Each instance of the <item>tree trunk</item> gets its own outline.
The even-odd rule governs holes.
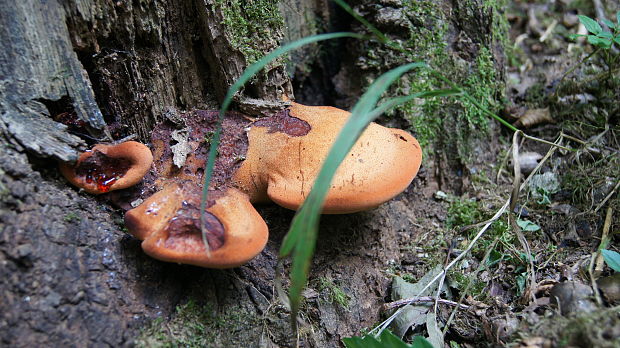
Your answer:
[[[88,195],[69,186],[57,173],[55,160],[72,161],[85,146],[134,134],[148,144],[153,126],[166,119],[178,120],[185,110],[216,109],[226,91],[247,66],[278,46],[283,38],[289,40],[325,30],[367,31],[341,10],[325,2],[294,1],[277,5],[273,0],[247,2],[212,0],[180,0],[176,2],[83,0],[18,1],[0,0],[0,260],[1,264],[0,341],[5,346],[120,346],[154,342],[148,333],[169,334],[164,324],[180,316],[174,308],[193,300],[208,312],[214,322],[203,322],[202,334],[215,346],[292,346],[295,342],[286,314],[273,290],[277,252],[294,213],[272,206],[258,207],[271,229],[267,249],[247,265],[226,272],[160,262],[143,255],[139,242],[123,231],[122,212],[112,209],[105,198]],[[460,145],[487,154],[488,146],[474,140],[464,143],[482,122],[460,103],[442,103],[443,116],[435,115],[434,134],[426,143],[432,146],[418,180],[399,197],[370,212],[322,218],[320,234],[302,314],[302,340],[308,346],[337,346],[341,338],[356,334],[380,320],[392,272],[398,270],[415,273],[415,257],[408,251],[411,243],[428,234],[427,226],[441,220],[443,207],[431,198],[436,189],[459,190],[466,184],[467,173],[461,175],[456,171],[475,168],[481,160],[469,161]],[[351,5],[392,38],[407,40],[411,54],[397,54],[368,41],[345,41],[306,48],[287,63],[278,60],[251,82],[235,99],[237,108],[249,114],[263,115],[283,107],[282,97],[293,97],[292,84],[299,101],[350,107],[371,80],[389,68],[416,59],[438,59],[451,67],[457,83],[476,84],[466,78],[472,73],[484,80],[490,72],[499,87],[503,83],[501,46],[493,31],[498,25],[497,8],[475,1],[413,2],[418,8],[392,0],[376,6],[360,3]],[[400,108],[384,123],[408,128],[424,118],[415,107]],[[415,44],[414,34],[434,30],[447,45]],[[394,93],[423,86],[411,77]],[[348,305],[332,298],[337,288],[347,296]],[[444,137],[442,126],[460,133],[457,137]],[[440,110],[435,103],[426,110]],[[421,7],[427,17],[417,14]]]

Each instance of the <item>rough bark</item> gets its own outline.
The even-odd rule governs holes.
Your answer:
[[[0,86],[0,103],[1,127],[6,129],[15,142],[40,155],[68,161],[76,159],[76,152],[74,148],[84,143],[77,137],[67,134],[61,124],[55,125],[50,119],[50,113],[73,112],[96,133],[101,133],[106,126],[97,105],[89,81],[78,60],[69,40],[68,31],[64,23],[62,9],[54,2],[25,2],[2,1],[0,15],[1,22],[0,31],[0,75],[2,82]]]
[[[84,141],[66,130],[58,115],[72,112],[89,126],[88,142],[105,135],[104,120],[113,139],[134,133],[147,142],[153,125],[166,119],[179,121],[177,110],[215,109],[229,86],[246,66],[256,60],[256,51],[263,54],[276,47],[284,31],[276,25],[256,34],[253,50],[242,48],[220,0],[182,0],[173,4],[153,1],[62,0],[13,2],[0,0],[1,29],[0,72],[0,216],[0,286],[0,343],[15,347],[37,345],[112,346],[133,345],[141,330],[157,317],[166,322],[175,315],[175,307],[192,299],[209,306],[216,317],[222,313],[244,313],[241,319],[225,324],[204,323],[206,333],[214,336],[214,344],[249,346],[292,346],[296,340],[289,330],[288,319],[273,292],[277,251],[293,213],[271,206],[259,208],[272,233],[265,252],[247,265],[227,272],[158,262],[143,255],[138,242],[123,232],[122,216],[108,205],[106,198],[95,198],[71,188],[57,174],[54,162],[40,157],[71,160]],[[322,219],[320,235],[303,313],[303,341],[310,346],[337,346],[341,338],[355,334],[379,321],[390,278],[389,269],[397,266],[412,272],[416,267],[407,247],[427,225],[441,219],[441,207],[428,195],[420,198],[416,192],[437,188],[435,172],[423,168],[416,183],[396,199],[371,212]],[[319,54],[319,46],[312,47],[299,56],[293,56],[296,92],[302,100],[350,106],[367,81],[389,66],[362,70],[352,54],[358,54],[365,44],[342,41]],[[340,11],[321,1],[309,5],[303,2],[289,3],[286,37],[293,38],[319,31],[321,21],[325,28],[362,30]],[[256,113],[281,107],[280,97],[293,95],[282,61],[254,80],[236,99],[238,107]],[[348,309],[330,300],[330,288],[322,285],[326,279],[350,296]],[[226,330],[240,323],[254,323],[245,330]],[[245,20],[256,25],[260,20],[241,10]],[[398,8],[399,3],[392,1],[383,8]],[[394,117],[392,124],[408,125]],[[446,1],[447,11],[454,5]]]

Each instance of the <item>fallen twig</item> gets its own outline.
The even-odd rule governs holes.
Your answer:
[[[618,181],[614,187],[610,192],[596,208],[593,213],[597,213],[604,204],[613,196],[620,186],[620,180],[618,180]]]
[[[604,259],[601,252],[602,249],[606,249],[608,245],[610,240],[609,235],[609,231],[610,231],[613,213],[613,210],[611,206],[609,206],[606,213],[606,217],[604,222],[603,229],[599,246],[597,250],[598,251],[593,254],[597,256],[594,261],[594,265],[589,265],[594,269],[589,269],[592,282],[593,282],[593,288],[597,289],[596,288],[594,282],[594,278],[596,278],[602,273],[604,265]]]
[[[464,309],[468,309],[470,306],[459,303],[452,301],[436,297],[430,296],[424,296],[422,297],[403,299],[396,301],[384,304],[383,309],[385,311],[395,308],[414,303],[426,303],[435,302],[453,306],[458,307]]]

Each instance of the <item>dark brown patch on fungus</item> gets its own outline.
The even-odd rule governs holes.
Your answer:
[[[125,216],[125,223],[131,234],[142,241],[142,248],[150,256],[163,261],[189,264],[209,268],[228,268],[237,267],[249,261],[262,251],[267,241],[268,229],[265,223],[250,203],[246,195],[233,188],[218,193],[205,213],[207,218],[205,229],[210,249],[208,253],[203,241],[200,226],[200,189],[189,182],[183,185],[174,183],[154,194],[137,207],[127,212]]]
[[[76,175],[82,178],[87,184],[96,184],[99,191],[103,193],[108,192],[110,188],[115,182],[126,174],[131,165],[130,161],[124,158],[112,158],[97,150],[95,150],[92,155],[80,163],[75,169]]]
[[[307,135],[312,128],[309,123],[299,118],[291,116],[288,108],[277,113],[273,116],[257,120],[253,125],[257,127],[268,127],[269,129],[268,133],[281,132],[293,137],[299,137]]]
[[[178,128],[170,122],[163,122],[156,126],[152,133],[151,139],[154,147],[155,167],[156,176],[159,181],[159,188],[170,182],[190,181],[198,185],[202,185],[204,170],[207,161],[213,135],[217,129],[218,111],[197,110],[182,115],[185,125],[184,129],[187,134],[187,143],[190,148],[187,158],[181,168],[177,167],[173,162],[174,153],[171,148],[175,143],[171,143],[172,134]],[[231,178],[240,166],[246,154],[248,146],[248,141],[245,129],[251,122],[238,112],[228,112],[225,117],[222,124],[222,131],[212,178],[210,188],[220,190],[231,186]]]
[[[184,249],[189,250],[192,248],[197,248],[201,250],[194,250],[205,252],[204,244],[202,239],[200,210],[199,207],[191,203],[184,201],[174,217],[170,221],[164,232],[168,234],[168,238],[165,243],[166,248],[175,249]],[[212,213],[205,212],[205,233],[209,246],[211,250],[217,250],[224,244],[225,240],[224,226]]]

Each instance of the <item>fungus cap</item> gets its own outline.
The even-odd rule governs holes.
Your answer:
[[[293,103],[289,110],[290,116],[303,120],[311,126],[306,135],[293,136],[280,132],[275,132],[265,127],[253,126],[248,133],[249,145],[246,160],[236,174],[235,178],[240,188],[250,196],[252,201],[262,201],[267,198],[284,207],[295,210],[300,207],[307,196],[333,143],[349,117],[351,113],[336,108],[323,106],[309,106]],[[355,144],[336,172],[327,195],[322,213],[334,214],[349,213],[371,209],[385,202],[405,190],[418,172],[421,163],[422,153],[419,144],[415,138],[403,130],[387,128],[372,122]]]
[[[268,235],[268,227],[249,201],[247,195],[235,189],[229,189],[217,198],[211,207],[207,208],[207,236],[211,250],[207,254],[200,230],[200,195],[194,194],[179,184],[171,184],[147,199],[139,206],[127,212],[125,216],[125,222],[131,234],[142,240],[142,248],[149,256],[163,261],[189,264],[209,268],[230,268],[237,267],[249,261],[262,251],[266,244]]]
[[[60,170],[63,176],[72,184],[92,194],[100,194],[115,190],[123,189],[134,185],[141,181],[144,176],[149,170],[153,161],[152,153],[148,147],[135,141],[129,141],[114,145],[97,144],[91,151],[84,152],[80,155],[76,164],[72,165],[61,163]]]

